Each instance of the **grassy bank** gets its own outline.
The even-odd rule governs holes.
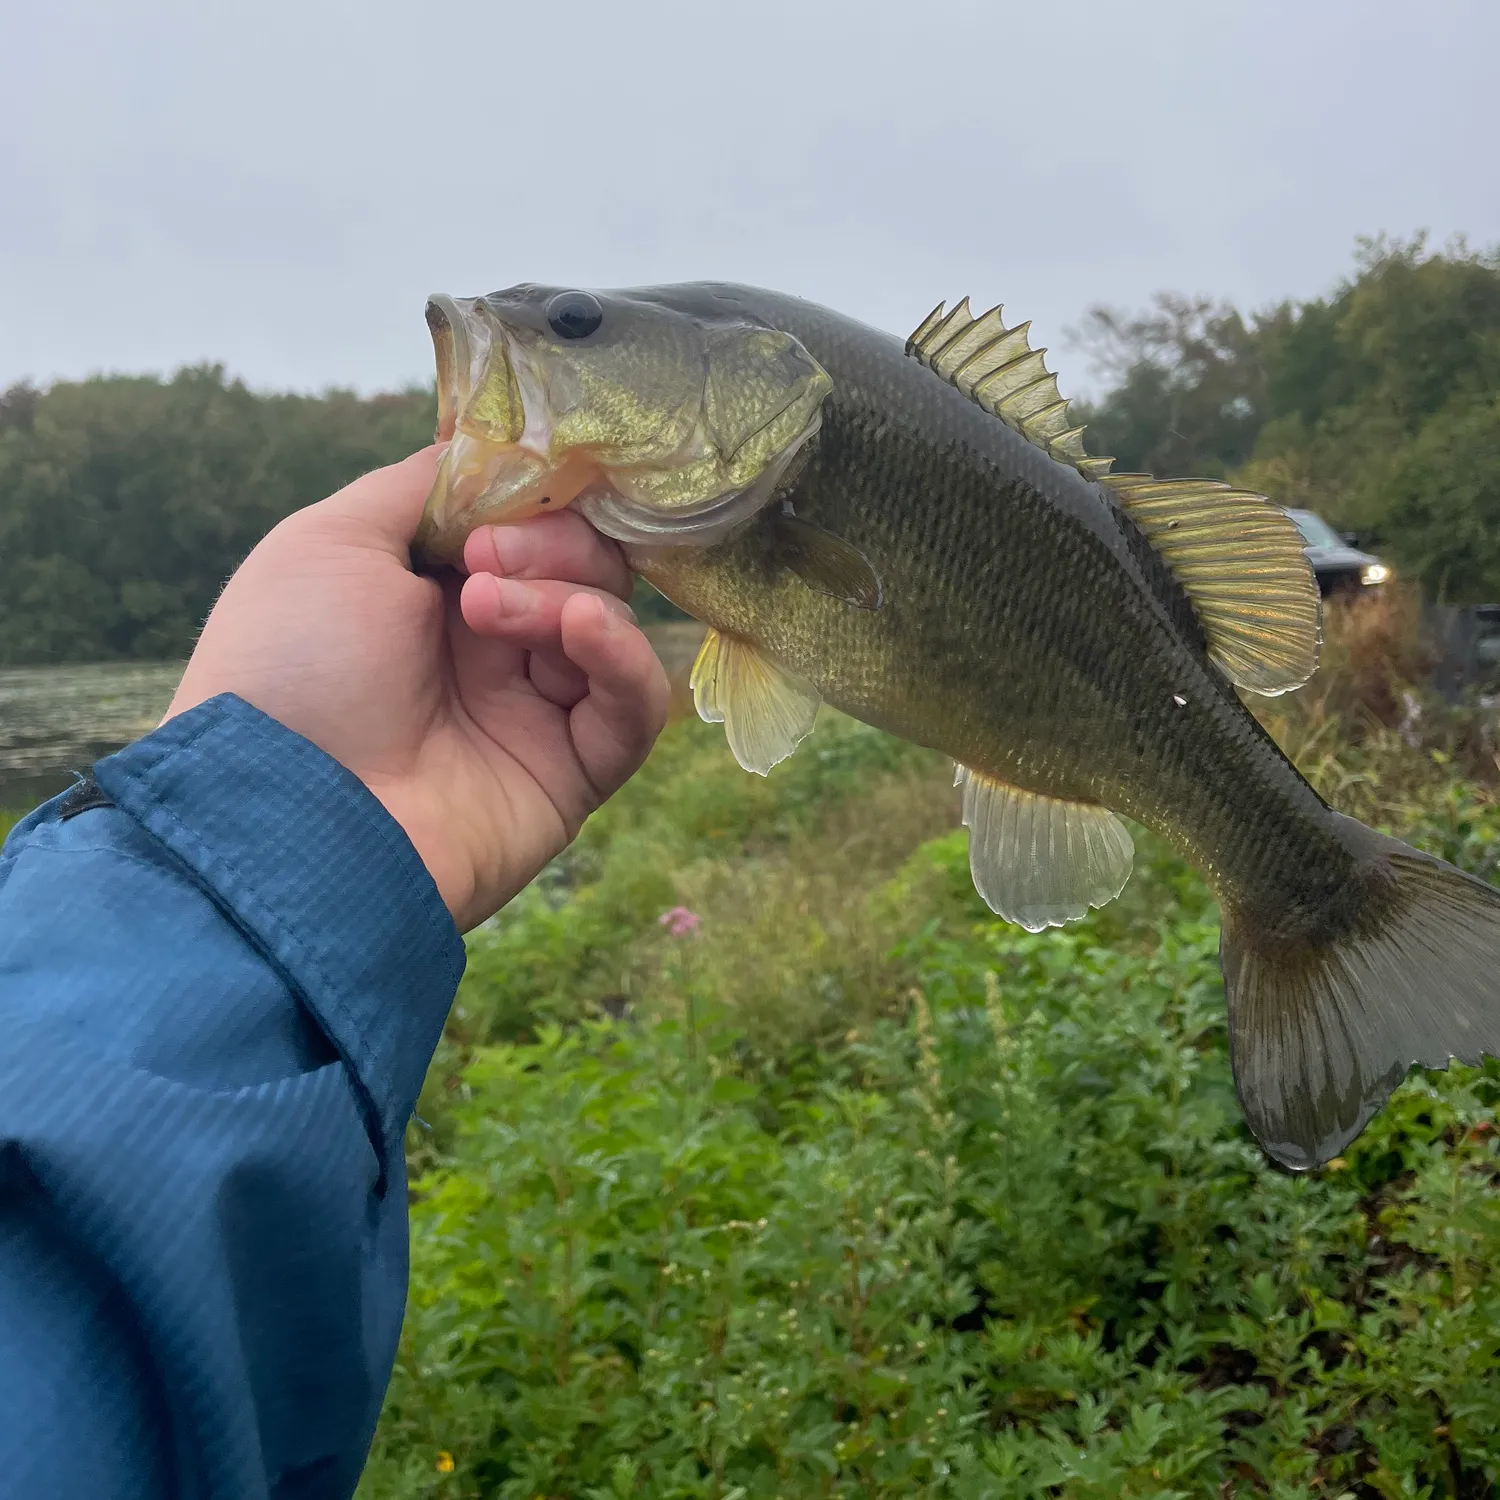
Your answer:
[[[413,1292],[402,1348],[363,1497],[817,1496],[1483,1496],[1500,1474],[1500,1391],[1491,1375],[1500,1332],[1500,1218],[1494,1121],[1500,1069],[1416,1076],[1340,1162],[1301,1179],[1269,1168],[1245,1133],[1229,1085],[1214,906],[1195,874],[1147,835],[1123,899],[1075,927],[1034,937],[994,921],[972,896],[946,762],[834,718],[764,782],[735,768],[717,731],[688,721],[670,729],[647,768],[533,889],[471,940],[471,966],[414,1126]],[[1497,830],[1493,751],[1473,717],[1416,709],[1402,686],[1417,648],[1399,599],[1391,610],[1330,622],[1329,671],[1305,692],[1269,706],[1275,729],[1331,800],[1486,874]],[[700,921],[677,937],[657,919],[681,905]]]

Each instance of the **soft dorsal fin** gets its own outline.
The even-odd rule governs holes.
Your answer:
[[[1205,634],[1211,658],[1235,684],[1249,691],[1273,696],[1303,685],[1316,668],[1320,639],[1320,595],[1299,531],[1284,511],[1262,495],[1213,481],[1194,479],[1157,480],[1148,475],[1106,474],[1101,479],[1170,567],[1188,595]]]
[[[1054,375],[1046,371],[1042,351],[1029,348],[1027,323],[1007,330],[999,306],[974,318],[966,296],[949,312],[940,302],[906,342],[907,353],[1056,459],[1077,468],[1087,479],[1102,481],[1170,567],[1188,595],[1205,634],[1210,656],[1235,685],[1270,696],[1301,686],[1315,670],[1320,639],[1320,597],[1300,533],[1281,508],[1266,497],[1213,481],[1192,479],[1156,480],[1148,475],[1111,475],[1112,458],[1085,455],[1082,426],[1072,426]]]

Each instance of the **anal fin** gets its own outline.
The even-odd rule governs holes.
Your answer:
[[[809,683],[780,667],[751,642],[709,629],[693,665],[690,681],[698,714],[705,722],[723,722],[730,747],[742,768],[763,775],[791,753],[812,729],[822,697]]]
[[[1073,802],[1026,791],[959,765],[955,783],[963,787],[963,824],[969,829],[971,874],[979,894],[995,913],[1034,932],[1078,919],[1117,896],[1130,877],[1134,844],[1127,829],[1111,811],[1099,805]]]

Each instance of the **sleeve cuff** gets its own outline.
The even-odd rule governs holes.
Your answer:
[[[356,777],[310,742],[233,695],[226,693],[194,708],[94,767],[95,780],[111,799],[182,862],[212,899],[283,975],[347,1064],[364,1107],[385,1180],[389,1162],[399,1157],[404,1132],[464,967],[465,946],[427,870],[400,826]]]

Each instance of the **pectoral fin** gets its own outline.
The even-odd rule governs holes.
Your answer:
[[[1099,805],[1070,802],[1026,791],[960,766],[954,783],[963,786],[963,824],[969,829],[971,873],[978,893],[997,914],[1034,932],[1075,920],[1116,897],[1128,879],[1133,861],[1133,840],[1115,814]]]
[[[874,610],[879,608],[883,600],[882,584],[860,549],[816,524],[789,513],[780,513],[775,519],[778,559],[813,589],[861,609]]]
[[[750,642],[709,629],[693,666],[690,680],[699,717],[708,722],[723,722],[730,747],[742,768],[763,775],[791,753],[812,728],[822,698],[812,686],[779,666]]]

